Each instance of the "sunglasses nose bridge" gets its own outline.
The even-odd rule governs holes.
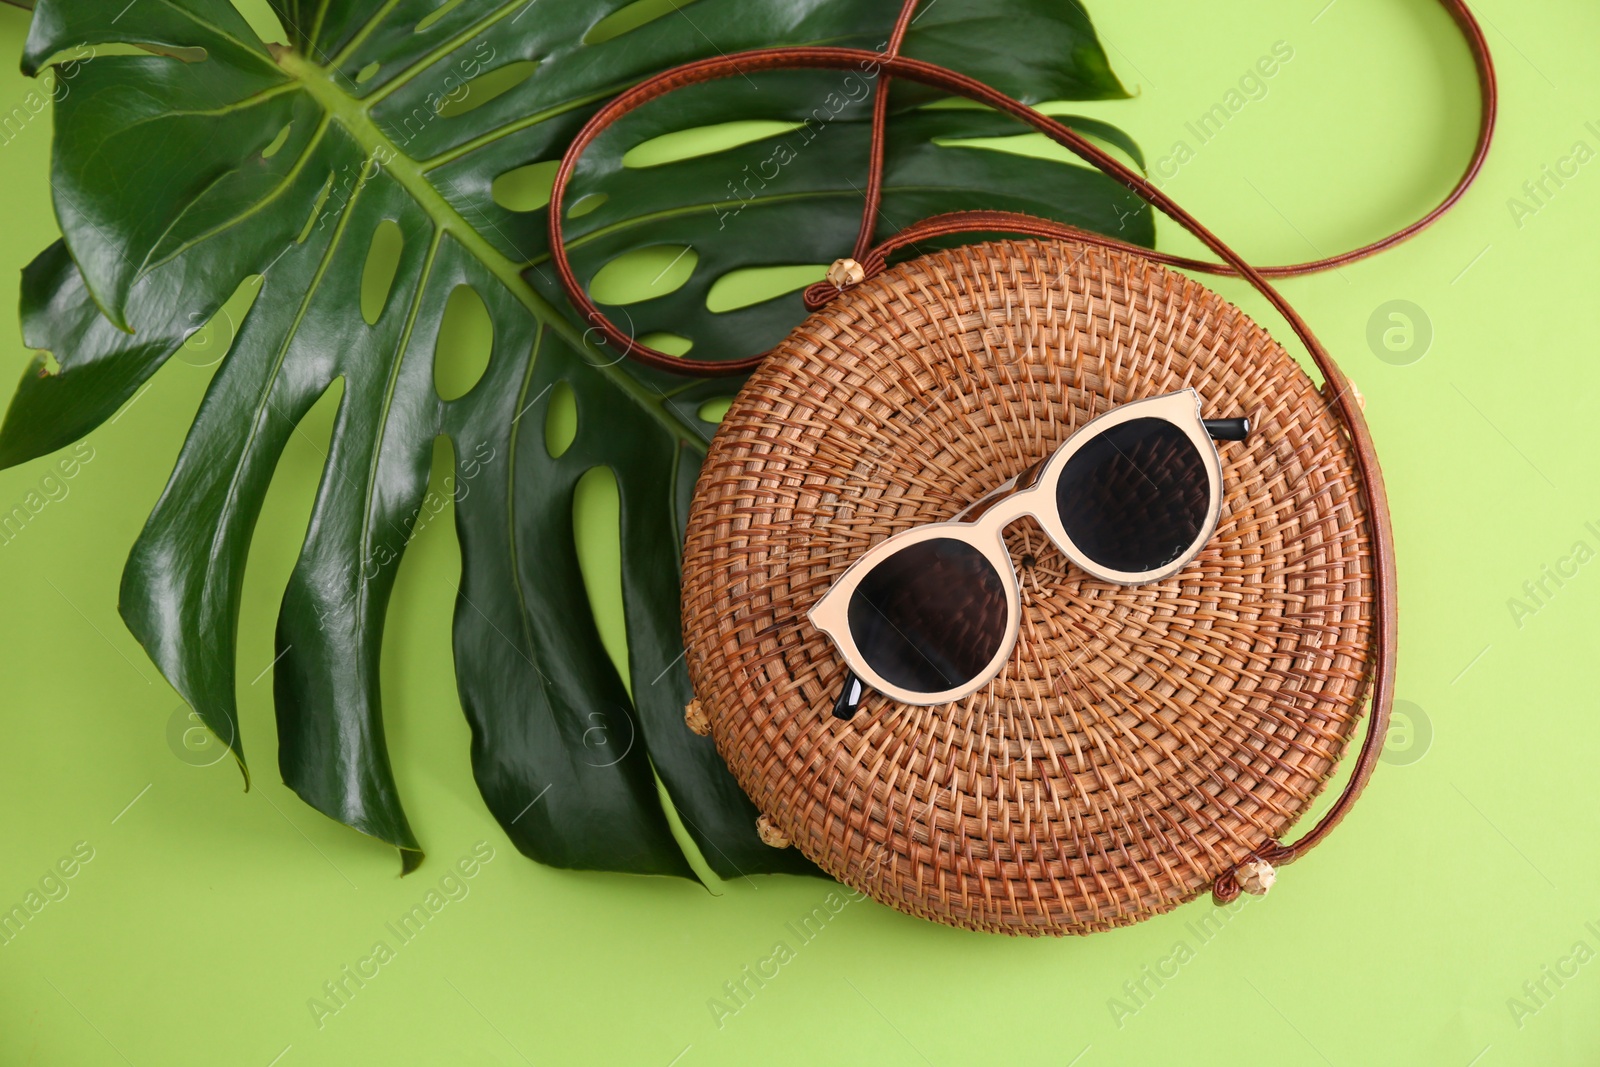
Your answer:
[[[1020,520],[1032,518],[1046,544],[1052,544],[1065,551],[1056,534],[1051,531],[1049,522],[1039,514],[1036,508],[1025,496],[1026,491],[1020,491],[1007,498],[1007,504],[1015,502],[1015,507],[995,507],[969,527],[968,540],[986,552],[1004,584],[1008,587],[1013,598],[1020,593],[1020,579],[1019,560],[1013,556],[1005,536],[1008,529]]]
[[[975,543],[998,542],[1003,549],[1005,530],[1031,512],[1024,490],[1017,490],[993,502],[979,515],[969,523],[970,531],[969,539]]]

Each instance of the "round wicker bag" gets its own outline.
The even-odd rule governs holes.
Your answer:
[[[1085,933],[1135,922],[1210,891],[1221,903],[1269,888],[1279,867],[1323,841],[1357,799],[1378,758],[1393,695],[1396,622],[1393,548],[1380,469],[1354,386],[1268,278],[1312,273],[1362,259],[1419,233],[1457,202],[1478,174],[1492,139],[1497,95],[1486,39],[1462,0],[1441,0],[1461,28],[1478,67],[1482,114],[1474,156],[1448,197],[1422,218],[1376,242],[1315,262],[1256,269],[1141,175],[1059,122],[958,72],[899,54],[918,3],[906,0],[882,52],[819,45],[761,49],[687,63],[639,83],[598,110],[571,142],[554,177],[548,212],[552,264],[577,314],[622,355],[667,374],[753,374],[721,422],[696,485],[683,556],[683,630],[694,699],[685,727],[707,734],[761,813],[759,832],[774,847],[794,846],[838,879],[899,910],[956,926],[1014,933]],[[864,213],[854,252],[804,295],[814,313],[770,353],[725,361],[685,359],[646,346],[597,308],[569,259],[562,234],[565,193],[585,148],[624,113],[685,86],[763,70],[861,70],[877,80]],[[849,671],[808,613],[849,565],[882,540],[918,525],[946,520],[1051,452],[1086,422],[1119,404],[1193,388],[1208,419],[1250,418],[1248,441],[1220,443],[1223,500],[1215,535],[1179,574],[1137,586],[1105,583],[1074,567],[1027,515],[1006,530],[1022,601],[1019,638],[998,676],[969,697],[939,706],[910,706],[873,692],[849,720],[833,714]],[[1135,193],[1201,241],[1221,262],[1172,256],[1013,211],[960,211],[920,220],[875,245],[890,76],[975,100],[1029,125]],[[1321,391],[1284,349],[1236,307],[1172,267],[1242,277],[1284,318],[1326,381]],[[1365,738],[1340,796],[1296,841],[1282,841],[1330,779],[1371,700]],[[982,242],[890,264],[890,255],[959,233],[1024,235],[1032,239]]]
[[[1196,282],[1133,254],[1059,241],[1010,241],[957,248],[905,262],[847,291],[789,335],[749,381],[725,416],[700,475],[686,538],[683,605],[690,677],[719,752],[774,829],[830,874],[893,907],[957,926],[1025,933],[1082,933],[1128,923],[1188,901],[1282,834],[1310,805],[1358,725],[1371,639],[1371,568],[1366,513],[1340,422],[1291,356],[1239,310]],[[1062,443],[1076,428],[1115,405],[1188,387],[1198,391],[1206,415],[1251,417],[1249,441],[1221,444],[1225,496],[1216,536],[1182,573],[1132,588],[1096,580],[1075,569],[1028,518],[1007,535],[1021,581],[1024,622],[1012,657],[993,684],[954,705],[915,708],[872,694],[850,722],[831,715],[845,664],[805,615],[836,577],[871,544],[916,524],[944,520]]]

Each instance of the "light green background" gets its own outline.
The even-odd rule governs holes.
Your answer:
[[[1481,2],[1504,89],[1500,136],[1479,184],[1458,210],[1420,238],[1373,261],[1283,286],[1364,391],[1394,509],[1402,604],[1399,692],[1432,726],[1431,748],[1395,747],[1343,828],[1201,944],[1202,902],[1129,929],[1084,939],[1024,941],[953,931],[855,902],[805,945],[787,927],[823,900],[828,883],[788,877],[732,881],[716,896],[691,883],[548,870],[516,855],[477,797],[454,686],[448,635],[459,561],[450,521],[436,520],[410,547],[393,601],[383,663],[390,745],[403,797],[430,861],[401,881],[394,854],[306,808],[276,780],[269,679],[274,613],[305,527],[330,421],[324,408],[290,444],[256,535],[240,628],[241,718],[259,772],[248,795],[229,761],[200,769],[174,758],[166,733],[178,701],[120,624],[114,608],[121,564],[165,478],[210,374],[203,349],[174,360],[118,417],[89,436],[94,457],[0,555],[0,909],[17,902],[79,841],[94,857],[0,955],[0,1064],[625,1064],[880,1063],[1407,1065],[1592,1064],[1600,1059],[1600,962],[1564,963],[1579,941],[1600,952],[1597,660],[1600,563],[1586,564],[1518,625],[1507,604],[1582,541],[1600,549],[1595,314],[1600,268],[1600,161],[1532,200],[1522,188],[1583,143],[1600,150],[1600,11],[1591,2]],[[1137,98],[1083,108],[1130,130],[1155,164],[1181,138],[1197,151],[1164,187],[1258,263],[1312,258],[1379,236],[1427,209],[1450,185],[1469,147],[1476,108],[1469,63],[1449,21],[1429,0],[1090,1],[1111,60]],[[52,239],[46,115],[0,144],[5,209],[0,254],[0,383],[9,384],[29,360],[15,325],[16,272]],[[469,887],[319,1029],[306,1002],[358,960],[479,840],[495,852]],[[1396,298],[1415,302],[1431,321],[1431,349],[1410,366],[1379,361],[1366,340],[1373,311]],[[1281,40],[1294,56],[1208,145],[1185,129]],[[719,1028],[707,1003],[782,939],[796,957]],[[1181,942],[1194,956],[1138,1003],[1123,990]],[[0,474],[0,510],[27,497],[51,466],[47,459]],[[0,55],[17,56],[27,15],[0,6]],[[30,90],[8,61],[0,78],[0,113]],[[1543,968],[1577,969],[1558,986]],[[1111,998],[1139,1009],[1118,1021]],[[1538,1010],[1513,1017],[1511,997]]]

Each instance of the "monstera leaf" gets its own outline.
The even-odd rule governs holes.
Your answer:
[[[454,627],[459,691],[473,730],[473,765],[486,802],[519,849],[542,862],[571,867],[691,875],[662,799],[663,788],[693,844],[718,875],[807,869],[802,858],[760,845],[753,811],[709,743],[681,725],[688,688],[678,614],[678,553],[688,498],[713,425],[700,412],[733,387],[641,371],[594,347],[549,283],[542,195],[565,143],[600,103],[651,73],[694,58],[777,44],[883,45],[892,7],[853,0],[652,0],[277,0],[287,44],[266,44],[227,0],[39,0],[22,65],[32,75],[53,64],[74,87],[56,103],[52,183],[63,237],[24,271],[21,303],[27,344],[38,350],[0,431],[0,464],[15,464],[68,444],[110,417],[202,323],[224,306],[249,307],[125,570],[120,611],[167,679],[245,764],[236,712],[235,637],[247,547],[280,452],[313,403],[337,390],[337,418],[309,529],[280,608],[274,685],[282,778],[312,807],[400,849],[407,870],[423,855],[399,802],[384,740],[378,661],[386,607],[405,546],[423,512],[435,439],[454,449],[463,569]],[[854,75],[788,72],[705,85],[659,101],[609,130],[582,165],[571,204],[573,259],[585,279],[642,255],[662,261],[673,280],[619,310],[641,331],[665,331],[706,359],[747,353],[771,344],[804,315],[795,292],[718,311],[718,279],[749,268],[816,267],[849,250],[866,166],[868,86]],[[962,145],[1018,129],[990,112],[934,106],[912,86],[895,87],[882,230],[940,211],[979,206],[1020,209],[1151,242],[1150,216],[1119,187],[1084,168]],[[916,22],[905,49],[1031,100],[1123,96],[1080,7],[1069,0],[938,0]],[[614,479],[619,504],[624,642],[604,640],[580,564],[573,509],[581,478]],[[443,374],[458,312],[493,334],[487,362],[474,383]],[[1074,119],[1084,131],[1138,153],[1116,129]],[[700,127],[698,155],[678,134]]]

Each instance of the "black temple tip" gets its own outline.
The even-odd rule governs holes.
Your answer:
[[[841,691],[833,707],[832,713],[835,718],[848,721],[855,716],[864,693],[864,686],[852,671],[847,671]]]
[[[1242,441],[1247,439],[1251,429],[1249,418],[1236,418],[1234,419],[1212,419],[1202,420],[1204,428],[1213,439],[1231,441]]]

